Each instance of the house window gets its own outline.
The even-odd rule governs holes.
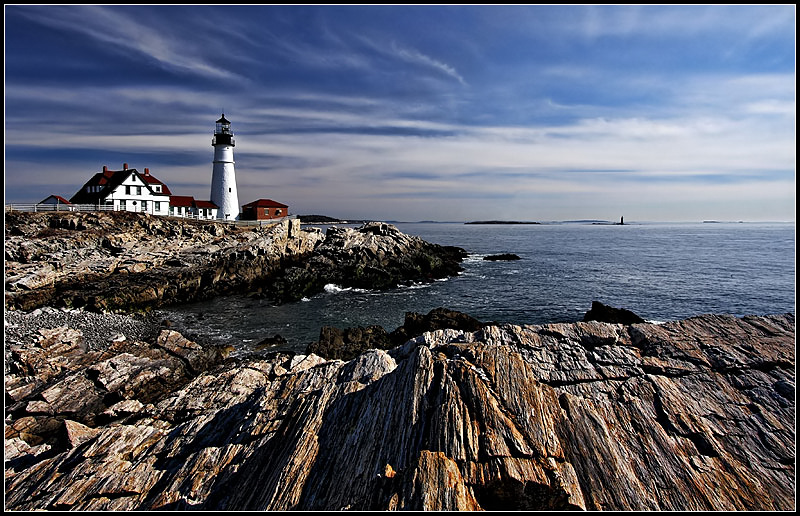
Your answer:
[[[141,206],[141,210],[142,212],[146,212],[147,210],[147,201],[142,201]]]
[[[124,211],[125,209],[126,211],[126,201],[124,200],[120,200],[119,203],[119,209]]]
[[[142,187],[138,186],[136,188],[136,195],[141,195],[141,188]]]
[[[155,185],[155,187],[154,187],[156,192],[161,192],[161,187],[159,185]]]
[[[160,207],[161,202],[154,201],[154,210],[155,212],[159,212],[161,208]]]
[[[131,193],[131,187],[129,186],[125,186],[125,193],[126,195],[130,195]]]

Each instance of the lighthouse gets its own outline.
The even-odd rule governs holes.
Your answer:
[[[237,220],[239,216],[239,205],[234,166],[233,148],[235,143],[229,122],[225,117],[223,112],[221,119],[217,120],[212,143],[214,149],[213,170],[211,186],[210,200],[218,206],[217,219]]]

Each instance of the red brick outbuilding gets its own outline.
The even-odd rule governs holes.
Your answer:
[[[266,220],[286,217],[288,214],[288,206],[270,199],[259,199],[250,203],[243,205],[240,215],[240,220]]]

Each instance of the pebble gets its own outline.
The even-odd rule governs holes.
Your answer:
[[[136,316],[106,313],[97,313],[74,309],[62,309],[50,307],[42,307],[29,312],[13,310],[4,310],[4,334],[7,351],[9,345],[30,344],[38,342],[40,336],[39,329],[50,329],[64,326],[81,331],[89,350],[93,351],[105,349],[114,340],[119,340],[121,334],[129,340],[148,341],[156,337],[160,329],[156,317],[147,315]]]

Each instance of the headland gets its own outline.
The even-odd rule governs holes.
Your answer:
[[[308,231],[289,220],[270,228],[249,229],[138,215],[81,214],[13,219],[6,216],[6,423],[5,446],[6,509],[11,510],[791,510],[795,509],[795,320],[793,314],[738,317],[711,314],[663,324],[642,323],[627,312],[594,305],[583,322],[529,326],[487,323],[445,310],[406,315],[405,325],[391,332],[369,329],[322,329],[320,342],[302,354],[259,352],[233,358],[225,347],[202,346],[145,315],[148,307],[246,290],[287,302],[328,282],[378,289],[457,273],[463,250],[427,244],[384,223]]]

